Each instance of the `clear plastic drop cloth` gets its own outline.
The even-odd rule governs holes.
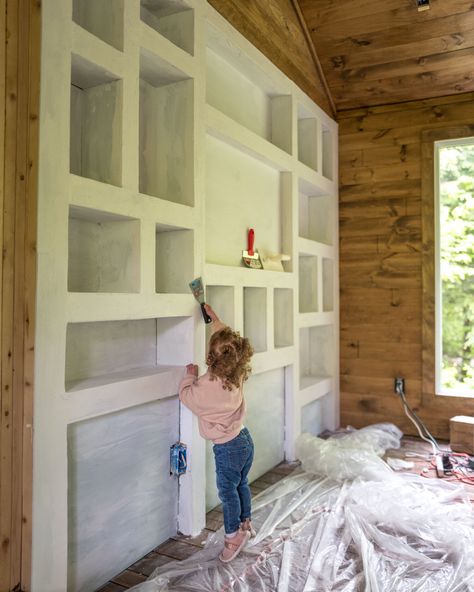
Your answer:
[[[196,591],[221,592],[474,592],[474,512],[462,486],[412,475],[394,473],[380,457],[386,447],[399,447],[401,432],[388,423],[324,440],[303,434],[297,444],[303,467],[254,498],[253,522],[257,530],[257,537],[250,540],[243,552],[231,564],[222,564],[217,557],[224,543],[222,529],[209,537],[204,548],[186,560],[169,563],[157,569],[147,581],[133,588],[134,592]]]

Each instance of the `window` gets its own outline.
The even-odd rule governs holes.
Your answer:
[[[435,170],[436,174],[435,201],[436,230],[435,239],[435,329],[436,365],[435,369],[436,393],[445,395],[474,396],[474,179],[474,137],[435,142]]]

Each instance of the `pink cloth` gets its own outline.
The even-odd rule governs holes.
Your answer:
[[[187,374],[181,381],[179,388],[179,400],[190,409],[198,418],[199,428],[201,436],[218,444],[228,442],[238,435],[242,428],[246,408],[242,387],[233,389],[229,391],[224,389],[222,381],[218,378],[211,380],[208,372],[202,376],[198,378],[193,375]],[[223,328],[225,325],[218,321],[213,324],[213,333]]]

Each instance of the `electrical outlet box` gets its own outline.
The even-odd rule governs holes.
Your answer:
[[[404,378],[400,377],[395,377],[394,380],[394,393],[400,396],[405,393],[405,382]]]
[[[416,0],[418,11],[422,11],[427,10],[430,8],[430,0]]]

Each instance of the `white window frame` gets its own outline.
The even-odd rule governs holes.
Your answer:
[[[442,344],[443,340],[442,303],[441,260],[441,256],[440,205],[440,177],[439,154],[441,149],[452,146],[474,145],[474,136],[462,138],[436,141],[434,143],[434,177],[435,181],[434,185],[435,225],[435,243],[434,247],[435,255],[435,391],[437,395],[467,397],[474,397],[474,391],[464,391],[457,389],[448,389],[442,387],[442,357],[443,351]]]

